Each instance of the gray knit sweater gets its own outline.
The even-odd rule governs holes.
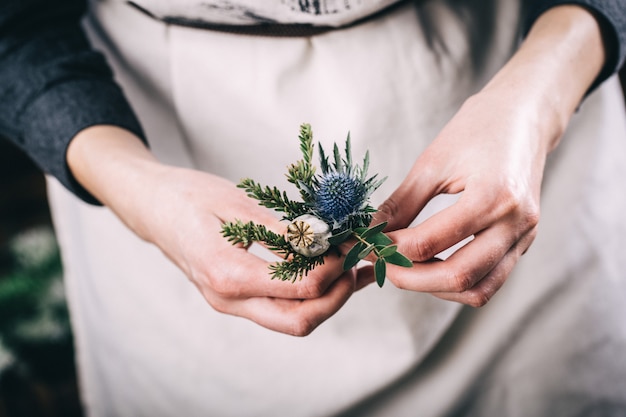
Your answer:
[[[126,128],[145,140],[140,124],[126,100],[123,93],[113,80],[113,75],[103,56],[91,48],[80,27],[80,20],[85,10],[85,0],[1,0],[0,5],[0,134],[23,148],[43,170],[53,175],[81,199],[94,204],[99,203],[74,180],[66,164],[65,155],[68,144],[79,131],[92,125],[103,124],[115,125]],[[545,10],[559,4],[580,4],[590,9],[601,24],[607,47],[608,59],[595,87],[620,68],[626,56],[626,8],[621,0],[534,0],[530,6],[527,27]],[[293,19],[296,24],[340,26],[349,23],[344,16],[338,20],[330,15],[338,14],[333,8],[348,4],[345,0],[307,1],[293,1],[291,13],[301,17]],[[239,16],[248,24],[265,24],[268,20],[260,14],[262,7],[254,13],[244,7],[246,3],[242,0]],[[398,0],[365,0],[356,3],[366,5],[365,12],[370,13],[392,4]],[[165,5],[154,16],[175,23],[176,15],[169,13],[164,1],[156,1]],[[225,8],[231,15],[220,15],[225,19],[234,19],[232,8]],[[352,13],[352,19],[363,18],[363,13]],[[214,1],[216,7],[226,1]],[[350,15],[349,9],[342,9],[345,15]],[[251,3],[258,8],[259,0]],[[219,18],[220,14],[212,13]]]

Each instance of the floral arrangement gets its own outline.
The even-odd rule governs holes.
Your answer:
[[[391,239],[382,232],[387,222],[371,226],[372,216],[376,211],[369,203],[370,195],[385,181],[374,175],[368,178],[369,152],[365,155],[362,165],[354,164],[351,153],[350,134],[346,139],[343,157],[335,143],[331,161],[319,144],[320,174],[312,163],[314,147],[311,125],[302,124],[299,137],[302,159],[288,167],[287,180],[298,189],[302,201],[294,201],[288,198],[287,194],[275,187],[263,186],[248,178],[242,180],[238,186],[246,191],[249,197],[257,199],[260,205],[285,213],[282,219],[290,222],[285,236],[270,231],[262,225],[237,221],[223,223],[222,234],[232,243],[247,246],[255,242],[262,242],[270,249],[282,255],[283,261],[270,265],[272,279],[296,281],[304,276],[316,266],[324,263],[324,257],[331,251],[338,251],[338,246],[352,238],[356,242],[346,255],[343,265],[344,270],[348,270],[372,253],[376,256],[374,270],[377,283],[382,286],[386,276],[386,263],[408,267],[412,266],[412,262],[398,251]]]

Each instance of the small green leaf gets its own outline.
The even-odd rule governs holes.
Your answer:
[[[375,246],[373,245],[368,245],[358,254],[358,258],[362,260],[363,259],[364,259],[374,250]]]
[[[352,231],[349,229],[332,236],[328,239],[328,240],[331,245],[338,245],[342,243],[348,239],[352,234]]]
[[[364,239],[369,243],[382,246],[387,246],[393,243],[393,241],[387,236],[383,233],[381,232],[376,234],[367,237],[367,238]]]
[[[413,265],[412,261],[399,252],[396,252],[393,254],[385,257],[385,260],[390,263],[396,265],[404,267],[412,267]]]
[[[358,227],[353,229],[354,233],[359,234],[357,235],[362,235],[367,229],[367,227]]]
[[[365,244],[358,242],[348,253],[344,261],[343,266],[343,270],[348,270],[355,266],[360,260],[358,256],[361,251],[365,248]]]
[[[367,238],[367,236],[374,235],[380,232],[387,226],[387,222],[383,222],[379,224],[371,227],[367,229],[367,230],[360,234],[363,239]]]
[[[333,148],[334,160],[334,167],[337,172],[343,172],[343,161],[342,161],[339,149],[336,143],[335,143]]]
[[[384,283],[386,275],[386,264],[384,259],[383,258],[379,258],[376,262],[374,268],[375,275],[376,281],[380,288],[381,287],[382,287]]]
[[[320,142],[319,146],[319,150],[320,166],[323,174],[327,174],[329,169],[329,166],[328,157],[326,156],[322,146]]]
[[[367,150],[363,162],[363,164],[361,174],[361,180],[362,182],[366,181],[368,168],[369,168],[369,150]]]
[[[345,161],[348,168],[348,169],[352,169],[353,164],[352,163],[352,158],[350,132],[348,132],[348,133],[345,145],[345,153],[346,159]]]
[[[379,257],[384,258],[392,255],[397,252],[397,245],[390,245],[392,246],[387,246],[380,250],[378,254]]]

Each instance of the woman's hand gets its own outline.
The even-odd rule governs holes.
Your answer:
[[[431,293],[438,297],[475,306],[483,306],[503,284],[522,254],[528,249],[536,234],[539,217],[540,190],[546,156],[557,144],[574,110],[601,69],[604,59],[600,30],[593,16],[584,9],[576,6],[560,6],[550,10],[537,20],[524,44],[516,54],[482,91],[467,100],[458,112],[416,162],[406,179],[382,206],[375,222],[389,221],[390,236],[398,243],[399,250],[415,262],[413,268],[407,269],[389,266],[388,277],[397,287]],[[396,230],[408,226],[433,197],[443,193],[454,194],[463,192],[456,203],[413,228]],[[430,262],[437,254],[470,237],[474,238],[443,262]],[[359,275],[371,275],[371,269],[364,269]]]
[[[154,244],[184,272],[214,309],[224,313],[244,317],[273,330],[299,336],[307,335],[339,309],[355,290],[356,280],[354,271],[343,272],[341,258],[332,255],[300,282],[294,283],[270,279],[268,262],[248,252],[247,248],[232,245],[220,234],[222,222],[238,219],[263,224],[274,232],[283,233],[284,225],[280,223],[269,209],[260,206],[233,184],[221,178],[206,173],[163,165],[157,161],[137,138],[127,131],[111,126],[98,126],[86,129],[77,135],[68,149],[68,162],[72,171],[80,183],[117,214],[138,236]]]
[[[399,250],[416,263],[409,269],[390,266],[388,272],[389,279],[398,287],[418,291],[430,292],[441,298],[465,303],[474,306],[482,306],[498,290],[523,252],[527,250],[535,236],[539,217],[539,199],[542,174],[548,148],[538,140],[541,130],[530,108],[520,107],[517,103],[499,95],[481,93],[469,99],[417,161],[406,179],[381,208],[381,214],[387,218],[391,230],[407,226],[433,197],[441,193],[450,194],[463,193],[455,204],[433,216],[414,228],[397,230],[388,235],[399,245]],[[473,235],[473,240],[443,262],[427,262],[443,251]]]

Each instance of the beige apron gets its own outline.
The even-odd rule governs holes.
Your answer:
[[[544,182],[541,225],[537,239],[500,292],[484,309],[465,308],[427,295],[397,290],[388,282],[382,290],[373,285],[353,295],[343,309],[304,339],[271,332],[246,320],[214,312],[184,275],[154,248],[135,237],[106,209],[82,204],[51,179],[50,197],[66,268],[67,288],[75,331],[83,401],[90,416],[218,416],[326,416],[339,414],[365,416],[577,416],[594,407],[622,410],[626,389],[626,282],[626,197],[626,128],[618,85],[613,78],[584,101],[559,149],[550,156]],[[98,47],[106,51],[120,82],[141,119],[154,152],[164,162],[210,171],[235,181],[248,176],[270,185],[285,186],[284,167],[298,158],[297,132],[300,122],[311,122],[316,138],[327,146],[351,131],[355,155],[372,152],[372,170],[390,178],[374,196],[377,204],[398,185],[415,160],[468,95],[478,90],[516,48],[522,10],[518,0],[428,1],[408,4],[382,17],[353,27],[308,38],[275,38],[244,36],[163,24],[118,1],[97,1],[92,6],[91,34]],[[437,198],[420,216],[421,220],[450,203],[449,198]]]

